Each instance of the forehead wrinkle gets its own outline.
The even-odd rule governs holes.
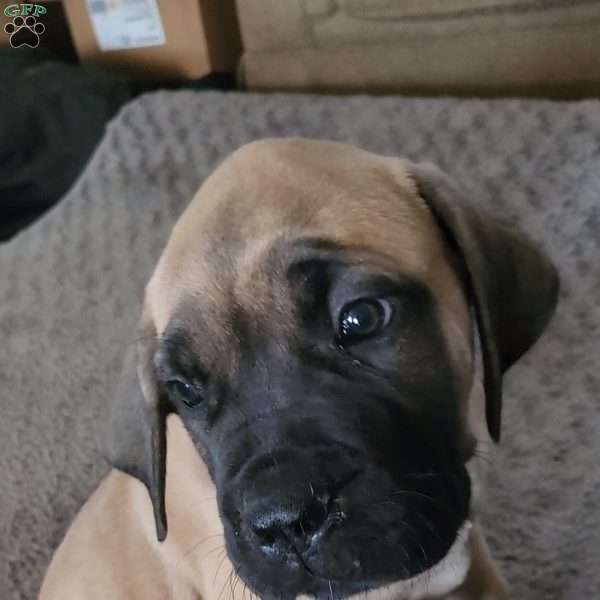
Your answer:
[[[281,251],[282,246],[281,241],[286,235],[279,232],[261,237],[249,244],[246,251],[238,257],[233,295],[239,308],[255,330],[280,334],[291,331],[293,327],[292,321],[293,307],[286,276],[288,264],[285,253]]]

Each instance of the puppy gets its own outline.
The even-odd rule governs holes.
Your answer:
[[[509,598],[507,587],[494,565],[477,522],[475,492],[480,482],[476,449],[478,444],[500,439],[502,375],[533,344],[545,327],[556,305],[558,282],[554,266],[529,242],[477,213],[465,203],[459,188],[435,167],[376,155],[337,143],[292,139],[257,141],[238,150],[208,178],[176,226],[147,288],[138,344],[126,359],[123,382],[115,402],[110,453],[114,468],[85,505],[54,557],[41,592],[42,600],[245,598],[246,594],[266,599],[372,597],[400,600],[438,597],[497,600]]]

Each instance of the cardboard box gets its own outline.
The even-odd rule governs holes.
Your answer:
[[[241,46],[234,0],[119,0],[63,0],[73,40],[80,60],[154,79],[197,79],[212,72],[231,72],[235,70],[240,56]]]

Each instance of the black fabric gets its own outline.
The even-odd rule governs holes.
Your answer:
[[[5,240],[27,225],[59,200],[80,173],[103,134],[105,125],[124,103],[141,93],[159,88],[229,89],[234,85],[232,76],[216,74],[193,82],[169,83],[137,80],[132,77],[60,62],[40,50],[26,51],[22,49],[7,48],[0,51],[0,79],[3,83],[3,92],[0,96],[0,240]]]

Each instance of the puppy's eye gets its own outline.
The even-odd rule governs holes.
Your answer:
[[[194,407],[198,405],[202,402],[202,397],[192,384],[178,379],[174,379],[166,382],[167,389],[172,398],[178,398],[190,407]]]
[[[390,322],[392,315],[392,308],[390,304],[387,300],[375,298],[363,298],[345,305],[340,313],[339,322],[338,324],[340,337],[350,341],[354,339],[366,338],[380,333]]]

